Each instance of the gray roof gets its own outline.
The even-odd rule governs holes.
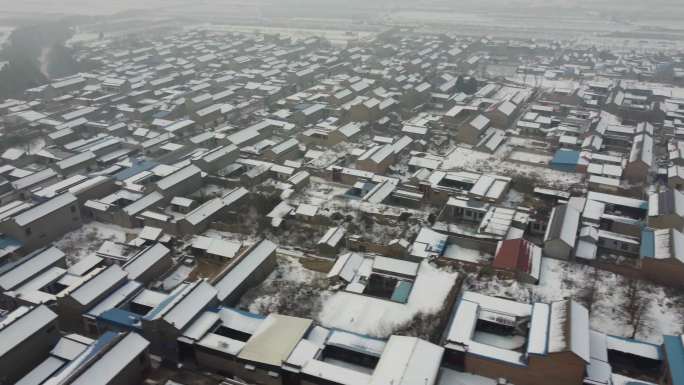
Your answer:
[[[662,192],[649,195],[649,202],[648,206],[649,210],[649,216],[654,216],[675,214],[684,217],[684,193],[677,190],[670,190]]]
[[[21,213],[14,218],[15,222],[20,226],[25,226],[54,212],[77,201],[77,199],[72,193],[66,193],[51,199],[39,205],[33,207]]]
[[[190,165],[173,173],[157,182],[157,186],[162,190],[166,190],[176,185],[184,182],[188,179],[193,176],[201,173],[201,170],[196,166]]]
[[[87,366],[85,370],[78,370],[72,371],[76,376],[71,383],[71,385],[81,385],[104,384],[109,383],[124,370],[124,368],[128,365],[147,349],[149,342],[139,335],[134,333],[130,333],[109,346],[106,352],[93,362],[83,361],[83,366]],[[87,351],[82,354],[88,357],[92,355]]]
[[[0,276],[0,289],[5,290],[11,290],[19,286],[23,283],[39,274],[64,259],[65,255],[62,251],[54,247],[47,248],[36,251],[20,260],[17,264]]]
[[[238,260],[230,269],[226,274],[213,283],[218,292],[217,298],[222,302],[232,294],[258,267],[262,265],[271,254],[274,253],[277,247],[274,243],[268,240],[264,240],[255,246],[243,257]]]
[[[110,289],[116,286],[126,278],[127,273],[117,265],[112,265],[107,268],[102,270],[97,274],[79,286],[70,293],[70,297],[82,305],[88,305],[90,304]]]
[[[34,173],[11,183],[15,190],[21,190],[27,188],[58,175],[53,169],[49,168],[44,170]]]
[[[32,309],[25,307],[21,307],[15,310],[0,322],[0,357],[2,357],[25,340],[56,320],[57,315],[45,306],[41,305]]]
[[[157,243],[148,248],[123,266],[123,269],[127,272],[130,279],[135,280],[147,271],[153,266],[165,257],[169,255],[170,250],[161,243]]]
[[[556,239],[560,239],[561,240],[571,247],[574,247],[577,235],[581,213],[576,209],[568,205],[561,205],[555,207],[552,211],[551,216],[544,240],[545,241]]]
[[[216,290],[209,284],[205,281],[201,281],[168,311],[163,317],[164,320],[178,329],[182,330],[216,298]]]
[[[141,198],[129,205],[122,209],[127,215],[133,216],[145,210],[149,207],[163,200],[163,195],[155,191]]]

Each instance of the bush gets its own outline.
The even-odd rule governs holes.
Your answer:
[[[440,318],[440,312],[430,314],[421,312],[416,314],[411,320],[404,324],[394,331],[394,334],[404,336],[417,337],[429,341],[434,341],[439,334]]]

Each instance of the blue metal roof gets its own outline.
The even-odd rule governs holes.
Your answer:
[[[85,353],[87,357],[81,362],[87,362],[89,357],[95,356],[99,352],[113,340],[119,333],[109,331],[105,333],[94,342],[91,349]]]
[[[396,302],[403,303],[407,303],[409,295],[411,291],[413,284],[408,281],[400,281],[396,287],[391,297],[391,300]]]
[[[575,150],[559,149],[555,154],[551,164],[556,165],[575,165],[578,163],[580,156],[580,152]]]
[[[158,163],[153,161],[144,161],[135,163],[130,167],[115,174],[114,177],[116,180],[121,181],[131,177],[141,172],[149,170],[158,165]]]
[[[650,229],[643,229],[641,235],[640,256],[643,258],[653,258],[655,255],[655,240],[654,231]]]
[[[0,256],[3,256],[12,252],[23,246],[23,243],[9,236],[5,235],[0,235]]]
[[[672,385],[684,385],[684,347],[682,343],[682,339],[680,336],[664,335],[664,343],[670,377],[672,381]]]
[[[124,328],[132,330],[141,328],[140,321],[142,317],[139,315],[122,309],[114,308],[106,311],[97,317],[98,322],[102,322],[123,327]]]

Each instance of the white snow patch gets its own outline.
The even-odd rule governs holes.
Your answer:
[[[593,279],[593,267],[547,258],[542,258],[540,281],[538,285],[526,284],[511,280],[504,280],[488,276],[479,281],[474,276],[470,278],[468,289],[486,295],[508,298],[525,303],[543,302],[548,303],[578,296],[589,281]],[[599,271],[597,290],[599,294],[590,314],[591,329],[621,337],[631,337],[632,328],[620,311],[625,299],[624,289],[625,283],[622,277],[606,271]],[[682,307],[663,287],[650,286],[641,293],[649,297],[649,308],[645,325],[637,335],[637,339],[657,344],[662,343],[662,334],[680,334],[684,328],[684,319],[682,315]]]
[[[406,304],[401,304],[389,301],[346,292],[338,292],[333,295],[323,304],[323,308],[318,318],[322,325],[341,329],[382,338],[387,337],[398,327],[410,321],[417,313],[435,313],[443,307],[447,296],[454,284],[458,274],[446,272],[424,261],[421,266],[412,291]]]
[[[511,149],[509,145],[503,145],[494,154],[490,154],[473,150],[465,147],[455,147],[447,156],[441,167],[445,171],[451,171],[464,170],[510,176],[525,176],[537,178],[549,187],[555,187],[559,188],[574,185],[582,182],[584,175],[577,173],[572,173],[551,169],[547,167],[508,161],[507,159],[511,153]]]
[[[75,264],[82,259],[98,250],[101,245],[106,239],[115,242],[127,242],[127,234],[136,234],[137,230],[127,229],[119,226],[97,222],[91,222],[85,224],[80,228],[67,234],[53,245],[65,252],[69,265]]]

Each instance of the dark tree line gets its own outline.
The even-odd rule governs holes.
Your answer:
[[[65,76],[78,72],[78,66],[76,66],[70,50],[64,47],[64,43],[71,37],[73,33],[68,24],[62,21],[22,26],[14,30],[9,37],[7,42],[0,54],[0,61],[6,61],[7,63],[0,72],[0,97],[10,97],[17,96],[27,89],[46,83],[49,79],[41,71],[41,64],[40,60],[44,50],[48,48],[49,52],[45,57],[48,61],[47,71],[52,75],[53,70],[56,77]]]

